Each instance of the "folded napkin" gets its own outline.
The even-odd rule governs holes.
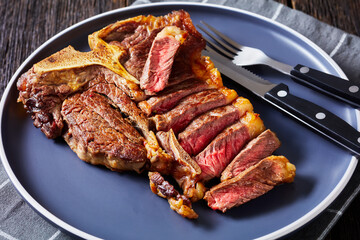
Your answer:
[[[355,66],[360,64],[360,38],[337,29],[319,21],[314,18],[303,13],[289,8],[271,0],[223,0],[217,1],[213,0],[203,1],[203,3],[213,3],[238,8],[259,14],[284,24],[307,37],[315,43],[332,57],[350,79],[360,82],[360,71]],[[73,237],[64,233],[52,226],[31,209],[24,201],[16,191],[10,182],[1,163],[0,164],[0,239],[72,239]],[[287,237],[287,239],[323,239],[342,214],[345,209],[356,195],[360,189],[360,167],[357,167],[354,174],[349,183],[337,199],[321,214],[309,224]],[[156,2],[156,1],[140,0],[134,2],[134,5]]]

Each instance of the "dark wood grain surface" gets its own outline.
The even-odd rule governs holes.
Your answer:
[[[341,29],[347,32],[355,35],[360,36],[360,0],[274,0],[291,8],[296,9],[314,17],[324,22]]]
[[[0,0],[0,25],[1,29],[0,40],[0,57],[1,71],[0,92],[1,96],[6,85],[16,70],[25,59],[38,47],[48,39],[60,31],[84,19],[106,11],[130,5],[133,1],[119,0],[80,0],[76,1],[68,0],[56,0],[52,1],[34,0],[18,0],[14,1]],[[304,12],[318,19],[355,35],[360,36],[360,0],[275,0],[290,7]],[[360,239],[360,199],[359,195],[352,203],[326,238],[327,240],[344,239],[342,240],[356,239]]]

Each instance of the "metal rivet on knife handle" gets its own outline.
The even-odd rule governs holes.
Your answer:
[[[351,93],[355,93],[359,91],[359,87],[354,85],[350,87],[349,86],[349,90]]]
[[[283,90],[280,91],[276,94],[280,97],[285,97],[287,94],[287,92]]]
[[[301,67],[300,70],[300,72],[304,74],[304,73],[308,73],[309,72],[309,68],[307,67]]]
[[[320,112],[316,114],[315,117],[320,120],[324,119],[326,116],[326,114],[322,112]]]

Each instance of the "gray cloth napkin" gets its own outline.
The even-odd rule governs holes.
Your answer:
[[[284,24],[297,31],[307,37],[315,43],[331,56],[343,70],[350,79],[360,82],[360,72],[353,66],[360,65],[360,38],[337,29],[319,21],[303,13],[289,8],[271,0],[223,0],[221,1],[209,0],[202,3],[212,3],[234,7],[256,13],[264,16]],[[51,239],[72,239],[74,238],[64,233],[52,226],[31,209],[24,201],[16,191],[7,176],[1,162],[0,164],[0,239]],[[321,214],[309,224],[292,234],[286,237],[286,239],[323,239],[342,214],[345,209],[356,195],[360,189],[360,167],[357,167],[354,174],[349,183],[337,199]],[[134,2],[135,5],[154,2],[158,1],[139,0]]]

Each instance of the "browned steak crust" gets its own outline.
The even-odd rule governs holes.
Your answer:
[[[140,172],[148,162],[144,145],[144,139],[133,127],[127,120],[122,117],[120,112],[114,107],[112,102],[106,97],[90,90],[80,93],[78,93],[64,101],[61,113],[68,126],[68,128],[64,135],[64,138],[72,149],[83,160],[95,164],[102,164],[113,170],[133,170]]]
[[[187,218],[194,219],[198,218],[197,213],[192,209],[192,205],[190,200],[186,196],[182,195],[168,182],[157,172],[149,172],[150,187],[153,193],[168,200],[171,208],[172,209],[182,216]]]

